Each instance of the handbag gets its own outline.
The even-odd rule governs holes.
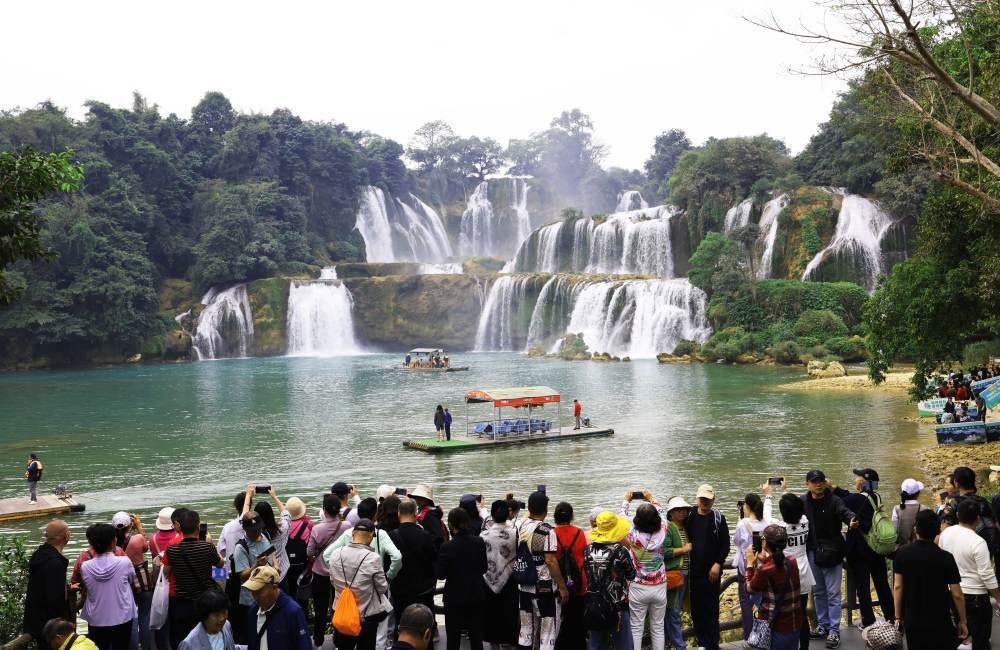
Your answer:
[[[309,600],[312,596],[312,587],[313,573],[310,571],[305,571],[299,576],[297,580],[295,596],[296,600],[303,602]]]
[[[666,573],[666,587],[667,591],[672,591],[684,585],[684,574],[679,570],[668,570]]]
[[[746,642],[745,647],[757,650],[770,650],[773,625],[776,620],[781,607],[777,605],[772,611],[769,619],[765,621],[757,618],[753,620],[751,632]],[[787,593],[790,581],[789,570],[789,563],[786,558],[785,563],[786,582],[785,580],[785,592]]]

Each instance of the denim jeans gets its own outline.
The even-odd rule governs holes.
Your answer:
[[[664,619],[664,625],[666,640],[667,644],[671,644],[678,650],[685,650],[686,646],[681,625],[681,614],[683,607],[683,600],[686,589],[687,579],[685,575],[685,582],[675,590],[668,592],[668,605]],[[676,605],[670,609],[669,603],[672,598]]]
[[[626,606],[621,612],[619,628],[603,633],[593,630],[590,631],[588,645],[590,650],[608,650],[612,641],[614,645],[615,650],[633,650],[633,639],[630,621],[630,615],[629,610]]]
[[[830,631],[839,631],[841,618],[841,589],[842,563],[826,569],[816,565],[813,552],[809,551],[808,555],[809,561],[816,583],[813,589],[816,613],[819,625]]]
[[[788,633],[780,633],[772,630],[770,650],[797,650],[799,646],[799,631],[798,630]]]
[[[136,650],[141,646],[142,650],[151,650],[152,646],[151,641],[152,636],[149,625],[151,606],[154,591],[150,590],[148,591],[140,592],[135,598],[138,610],[138,614],[134,620],[130,648]]]

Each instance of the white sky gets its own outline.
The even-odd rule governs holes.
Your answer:
[[[0,108],[29,107],[47,98],[82,118],[84,100],[97,99],[118,106],[131,106],[131,91],[138,90],[164,114],[174,112],[184,117],[207,90],[221,90],[240,111],[267,112],[282,106],[307,119],[343,121],[352,129],[368,129],[406,144],[417,126],[432,119],[445,119],[461,135],[491,136],[503,143],[541,129],[562,110],[577,107],[593,116],[597,138],[611,148],[606,164],[638,168],[650,153],[654,135],[669,128],[683,128],[692,140],[767,132],[799,151],[826,116],[843,83],[837,79],[794,75],[787,68],[806,65],[817,52],[808,46],[746,23],[741,17],[773,14],[792,23],[823,21],[824,15],[807,0],[547,0],[492,2],[450,0],[283,2],[201,0],[68,2],[49,0],[10,0],[0,10],[6,28],[0,44]]]

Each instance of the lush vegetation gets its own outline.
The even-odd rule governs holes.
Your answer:
[[[20,636],[23,624],[24,596],[27,587],[28,569],[28,553],[25,540],[20,537],[0,535],[0,644],[8,642]]]

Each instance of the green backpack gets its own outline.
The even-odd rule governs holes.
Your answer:
[[[880,497],[877,505],[870,494],[864,493],[874,509],[870,531],[865,534],[865,539],[870,548],[881,556],[888,556],[896,552],[897,532],[891,518],[884,513]]]

